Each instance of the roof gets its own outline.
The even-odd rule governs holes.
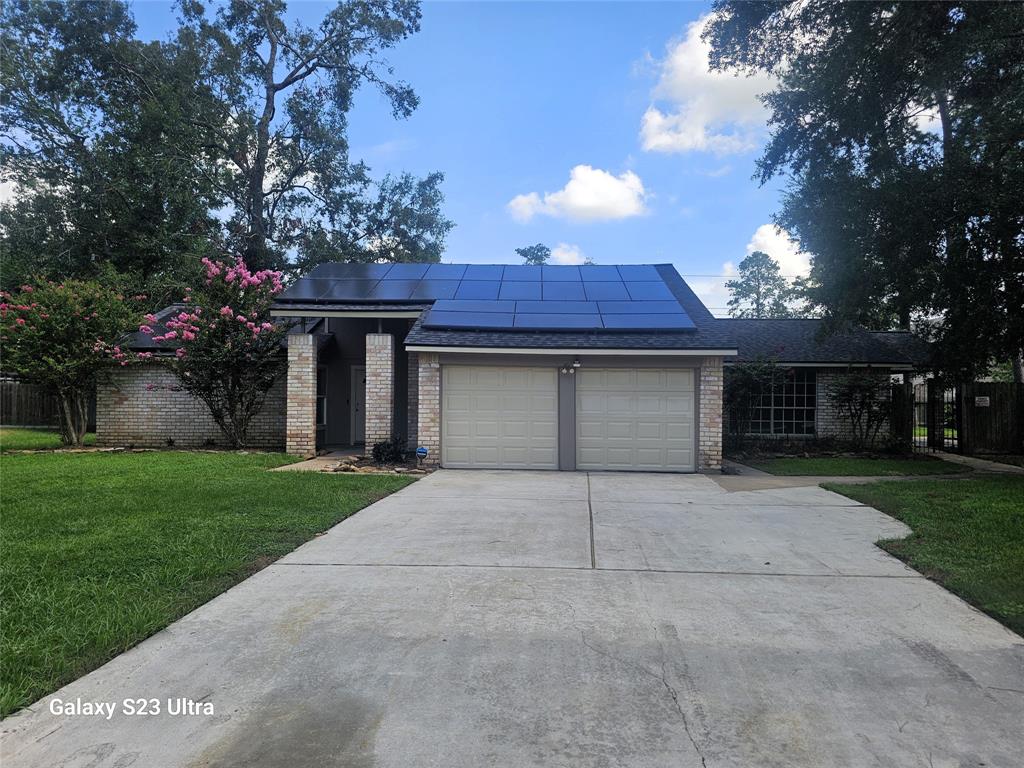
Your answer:
[[[855,364],[921,365],[928,360],[927,344],[910,332],[902,331],[874,332],[859,328],[827,335],[824,319],[730,319],[718,320],[737,341],[739,352],[736,361],[774,360],[780,363],[801,364],[813,363],[842,365]]]

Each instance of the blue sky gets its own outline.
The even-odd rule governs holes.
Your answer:
[[[351,156],[365,159],[376,173],[444,171],[445,212],[457,225],[449,237],[444,261],[516,262],[514,248],[542,241],[566,264],[586,256],[598,263],[672,262],[719,315],[725,306],[724,277],[755,246],[779,259],[784,274],[800,274],[807,263],[769,223],[779,197],[779,184],[761,188],[750,176],[764,137],[765,114],[753,96],[771,82],[708,74],[697,23],[709,10],[708,3],[636,2],[425,2],[421,31],[389,54],[397,76],[411,83],[422,102],[410,119],[395,122],[381,96],[367,89],[360,94],[351,117]],[[134,9],[141,38],[165,38],[175,25],[171,3],[135,2]],[[290,11],[313,24],[328,6],[324,3],[291,3]]]

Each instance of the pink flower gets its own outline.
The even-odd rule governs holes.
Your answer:
[[[223,306],[220,311],[220,315],[230,317],[233,313],[233,309],[229,306]]]
[[[169,331],[166,335],[165,333],[164,339],[168,340],[172,340],[178,337],[176,336],[178,335],[176,331]]]
[[[145,318],[149,324],[155,324],[157,323],[157,319],[155,315],[153,314],[147,314],[146,313]]]
[[[16,321],[17,325],[22,326],[24,326],[26,322],[23,318],[18,318]]]
[[[264,330],[271,330],[273,327],[272,323],[268,322],[264,322],[259,326]]]
[[[175,350],[175,354],[178,359],[179,359],[183,358],[186,354],[186,352],[183,348],[179,348]]]
[[[239,322],[242,323],[246,323],[247,319],[244,315],[238,314],[235,319]]]
[[[150,335],[154,333],[153,329],[148,325],[139,325],[139,331],[145,334]]]
[[[183,340],[187,341],[191,341],[195,339],[195,334],[188,331],[184,331],[182,335]]]

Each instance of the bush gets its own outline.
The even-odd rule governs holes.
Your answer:
[[[406,442],[403,438],[375,443],[372,449],[372,457],[375,463],[380,464],[395,464],[404,462],[407,454]]]

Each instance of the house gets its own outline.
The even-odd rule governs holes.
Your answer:
[[[716,320],[671,265],[570,266],[328,263],[318,266],[279,295],[273,314],[295,323],[287,343],[288,375],[273,388],[250,434],[252,444],[309,456],[318,448],[366,445],[397,438],[427,449],[427,463],[452,468],[493,468],[680,471],[714,470],[721,467],[723,430],[723,367],[741,359],[774,358],[791,370],[784,391],[770,397],[756,430],[785,435],[842,434],[843,428],[826,401],[827,378],[851,365],[869,365],[882,376],[912,369],[916,361],[912,336],[861,331],[819,340],[817,320]],[[152,364],[120,369],[98,390],[98,443],[188,447],[218,443],[221,435],[202,405],[180,390],[168,371]],[[130,344],[139,349],[153,342],[137,334]]]

